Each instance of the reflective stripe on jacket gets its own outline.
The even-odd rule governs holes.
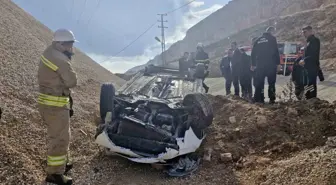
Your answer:
[[[61,97],[48,95],[40,93],[38,99],[38,103],[41,104],[50,106],[63,107],[69,105],[70,101],[70,98],[68,97]]]

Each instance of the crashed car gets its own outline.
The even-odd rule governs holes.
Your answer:
[[[144,71],[136,75],[116,92],[112,84],[103,84],[101,88],[100,101],[100,107],[101,123],[98,127],[94,142],[104,147],[110,152],[138,163],[161,164],[166,166],[168,174],[172,176],[182,176],[187,175],[196,170],[201,160],[193,155],[200,146],[205,137],[205,129],[212,123],[213,117],[213,109],[207,97],[204,93],[197,80],[181,75],[179,71],[175,69],[152,66]]]

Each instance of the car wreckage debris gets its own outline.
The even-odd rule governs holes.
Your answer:
[[[116,92],[111,84],[102,85],[101,92],[101,111],[109,111],[100,113],[103,121],[108,114],[114,115],[108,122],[104,121],[98,126],[96,136],[96,143],[109,149],[109,151],[117,154],[134,162],[151,164],[160,163],[170,164],[170,168],[167,173],[171,176],[183,176],[188,175],[198,169],[200,158],[195,159],[187,156],[190,154],[194,154],[201,144],[205,136],[204,131],[213,122],[213,111],[212,106],[206,95],[204,95],[202,91],[198,92],[193,87],[196,82],[192,79],[182,77],[178,71],[161,67],[155,67],[150,70],[133,78]]]
[[[200,158],[193,159],[187,156],[179,158],[178,162],[176,163],[168,170],[166,172],[169,176],[176,177],[180,177],[187,176],[194,172],[199,168],[200,162]]]

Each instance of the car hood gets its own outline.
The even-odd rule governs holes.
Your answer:
[[[179,147],[178,151],[174,149],[170,148],[166,148],[166,152],[160,154],[156,157],[145,157],[138,154],[129,149],[118,146],[113,143],[108,136],[107,131],[105,130],[100,134],[97,136],[95,142],[100,145],[109,149],[109,151],[123,157],[135,162],[142,163],[154,163],[161,162],[165,163],[166,160],[172,159],[179,156],[194,152],[199,148],[201,144],[205,137],[205,136],[201,139],[198,138],[195,134],[191,127],[185,132],[185,134],[184,138],[177,138],[177,143]]]

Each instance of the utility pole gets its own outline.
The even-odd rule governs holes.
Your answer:
[[[161,23],[161,26],[158,26],[158,28],[161,28],[161,39],[162,55],[161,53],[162,58],[162,62],[163,66],[166,64],[165,59],[164,53],[166,48],[165,47],[165,28],[169,28],[164,26],[164,22],[169,22],[166,20],[164,20],[164,16],[167,16],[167,14],[157,14],[161,17],[161,19],[157,21]]]

